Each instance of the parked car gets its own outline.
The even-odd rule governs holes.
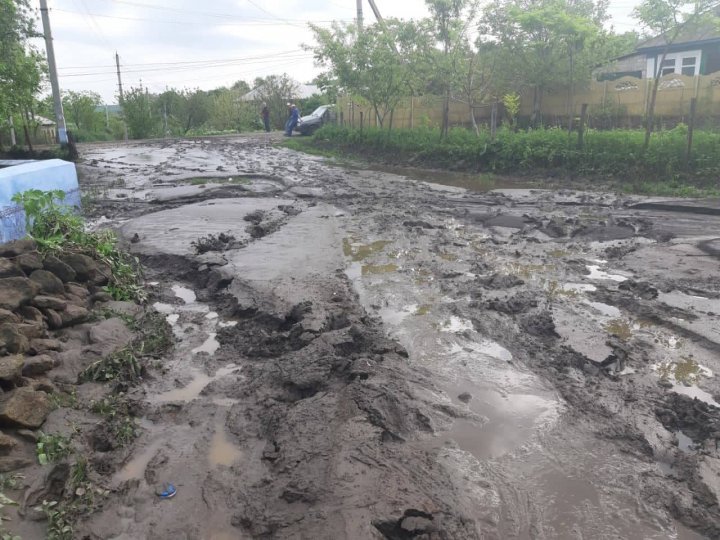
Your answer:
[[[295,129],[298,132],[303,135],[309,135],[311,134],[325,124],[334,122],[336,120],[335,105],[324,105],[317,108],[314,112],[309,115],[301,117]]]

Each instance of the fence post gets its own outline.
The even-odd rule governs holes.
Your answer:
[[[587,119],[588,103],[583,103],[581,107],[581,112],[580,119],[578,127],[578,148],[583,150],[584,144],[584,138],[585,124]]]
[[[686,164],[689,168],[690,164],[693,139],[694,126],[695,122],[696,110],[697,98],[693,97],[690,103],[690,113],[688,125],[687,149],[686,156]]]
[[[362,111],[360,111],[360,129],[361,133],[363,131],[364,123],[364,112]]]

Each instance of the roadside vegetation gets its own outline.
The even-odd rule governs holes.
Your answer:
[[[106,289],[116,300],[131,300],[141,302],[145,300],[145,292],[141,282],[141,268],[138,259],[118,248],[116,235],[111,231],[87,232],[83,218],[72,209],[59,204],[65,197],[64,191],[58,190],[44,192],[33,189],[15,195],[12,200],[23,207],[26,217],[26,230],[28,235],[35,240],[41,253],[46,254],[56,252],[75,253],[87,256],[99,263],[101,271],[107,271],[109,280]]]
[[[583,146],[579,148],[576,134],[570,135],[564,129],[543,129],[523,131],[499,129],[494,139],[488,131],[480,130],[478,134],[466,129],[451,129],[444,139],[438,129],[393,130],[370,128],[362,130],[336,126],[325,126],[311,138],[286,141],[289,147],[328,155],[371,159],[394,165],[408,165],[471,172],[485,172],[541,178],[545,177],[596,182],[605,187],[610,184],[628,192],[674,196],[708,196],[720,194],[717,178],[720,174],[720,134],[712,132],[696,132],[692,160],[686,160],[687,128],[681,124],[672,130],[656,133],[647,151],[643,151],[645,132],[639,130],[590,131],[585,135]]]

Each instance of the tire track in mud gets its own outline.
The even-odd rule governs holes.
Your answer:
[[[197,402],[150,415],[189,423],[206,441],[190,453],[207,464],[207,442],[216,435],[216,397],[225,405],[227,436],[244,456],[227,476],[206,480],[198,498],[178,502],[173,511],[155,504],[143,514],[148,523],[164,513],[154,531],[204,539],[209,530],[192,529],[193,505],[203,499],[223,510],[212,519],[249,538],[698,538],[677,523],[676,518],[711,538],[718,534],[717,496],[710,479],[719,469],[713,424],[718,410],[677,394],[687,388],[720,393],[716,379],[705,377],[697,366],[720,370],[703,340],[676,330],[678,324],[717,321],[716,314],[667,309],[654,300],[642,300],[643,311],[633,310],[637,292],[617,287],[628,276],[669,292],[690,281],[698,288],[717,293],[717,268],[700,261],[686,280],[681,260],[696,248],[668,245],[649,214],[625,209],[617,197],[580,194],[494,193],[486,195],[429,186],[382,173],[338,170],[278,149],[247,142],[188,145],[196,155],[224,153],[258,172],[285,177],[285,186],[303,186],[291,199],[303,198],[303,213],[244,248],[198,259],[187,252],[151,258],[161,272],[191,281],[200,298],[237,327],[218,330],[219,350],[203,372],[208,378],[221,366],[242,363],[241,379],[231,374],[211,384]],[[685,221],[681,234],[701,236],[720,229],[717,223]],[[655,263],[668,253],[673,276]],[[704,325],[686,330],[708,338]],[[678,365],[692,374],[683,380]]]

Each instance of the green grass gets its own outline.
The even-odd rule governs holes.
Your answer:
[[[674,129],[653,134],[648,151],[643,151],[644,132],[639,130],[588,131],[583,149],[577,147],[577,136],[555,128],[514,132],[508,129],[500,129],[494,141],[484,130],[478,137],[473,131],[459,128],[451,130],[447,138],[442,140],[437,129],[422,128],[413,130],[383,130],[375,128],[360,130],[334,126],[324,126],[311,138],[288,139],[282,145],[293,149],[331,157],[352,156],[395,164],[431,167],[452,170],[528,176],[551,176],[573,181],[590,181],[601,187],[610,184],[624,191],[644,194],[695,197],[720,195],[720,132],[695,131],[692,159],[686,163],[687,129],[681,125]]]

